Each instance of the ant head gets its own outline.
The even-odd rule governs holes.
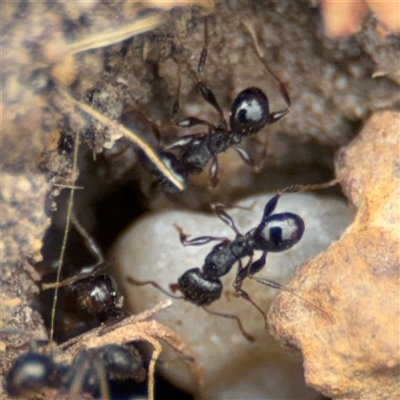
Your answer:
[[[286,213],[274,214],[264,219],[254,232],[254,240],[259,249],[270,252],[280,252],[288,249],[295,245],[302,237],[304,232],[305,226],[304,222],[298,215],[288,212]]]
[[[50,386],[54,377],[54,365],[52,359],[45,355],[34,353],[28,353],[17,359],[8,373],[6,377],[6,391],[12,396],[25,396],[46,386]]]
[[[220,298],[222,290],[222,282],[218,279],[212,280],[208,280],[203,277],[199,268],[194,268],[185,272],[178,280],[179,290],[183,293],[184,299],[193,303],[199,306],[207,305]]]
[[[269,117],[269,104],[268,99],[261,89],[255,87],[251,87],[240,92],[235,99],[232,105],[230,115],[230,127],[233,132],[240,132],[245,135],[255,133],[259,131],[267,124]]]
[[[85,309],[89,314],[94,315],[103,314],[122,307],[122,298],[119,292],[118,287],[114,279],[109,274],[103,274],[94,277],[82,280],[76,283],[75,290],[78,295],[78,300],[80,308]]]

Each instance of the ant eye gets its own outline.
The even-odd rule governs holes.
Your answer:
[[[273,252],[280,252],[288,249],[295,245],[301,238],[304,232],[304,222],[298,215],[290,213],[284,213],[280,214],[276,214],[269,217],[258,226],[255,232],[254,237],[256,244],[259,245],[262,250]]]
[[[239,93],[232,104],[230,116],[230,126],[232,131],[248,134],[254,133],[260,131],[265,126],[268,121],[269,115],[269,105],[267,97],[260,88],[252,87],[246,89]]]

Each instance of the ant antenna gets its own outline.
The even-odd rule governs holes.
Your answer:
[[[208,26],[207,17],[204,17],[204,43],[200,57],[197,70],[198,76],[202,73],[206,60],[208,52]]]
[[[84,239],[86,246],[97,261],[94,265],[87,267],[84,269],[93,269],[104,262],[104,257],[98,245],[79,221],[73,211],[71,211],[71,222],[73,223],[74,227]]]
[[[128,283],[132,284],[136,286],[140,286],[151,285],[163,293],[174,299],[182,299],[185,297],[181,296],[178,296],[174,295],[167,291],[162,287],[154,281],[140,281],[136,280],[132,277],[131,276],[127,276],[126,278],[128,282]]]
[[[226,130],[227,126],[224,116],[223,112],[214,94],[210,88],[204,84],[201,78],[201,75],[204,68],[208,53],[208,27],[207,16],[204,19],[204,43],[200,57],[197,70],[197,83],[199,87],[201,94],[205,101],[212,105],[219,115],[220,119],[219,126]]]
[[[280,112],[275,114],[275,119],[278,120],[288,113],[291,107],[291,102],[290,97],[286,88],[282,81],[279,78],[270,68],[264,59],[257,40],[256,35],[253,28],[246,22],[242,21],[241,24],[250,35],[252,38],[252,45],[258,57],[264,66],[267,70],[279,84],[279,89],[281,94],[287,105],[287,108]]]
[[[334,322],[332,316],[320,307],[299,295],[294,291],[285,286],[274,281],[268,279],[255,277],[251,275],[248,275],[248,277],[260,283],[272,288],[291,293],[291,294],[300,299],[311,306],[312,307],[325,315],[330,321],[332,323]]]
[[[94,277],[99,270],[104,270],[108,268],[114,262],[114,257],[110,257],[108,260],[104,260],[104,257],[99,247],[94,240],[80,223],[77,219],[73,211],[71,211],[71,221],[74,226],[83,237],[86,245],[92,254],[97,260],[95,264],[83,268],[79,274],[72,277],[66,279],[62,281],[58,280],[55,282],[46,283],[42,283],[41,290],[54,289],[71,285],[78,281],[80,281],[89,277]]]
[[[180,96],[181,84],[181,62],[179,58],[178,65],[178,85],[176,97],[174,101],[173,106],[171,112],[170,118],[172,123],[175,124],[174,119],[177,114],[180,107],[179,101]]]
[[[111,265],[114,260],[113,256],[112,258],[100,264],[97,264],[93,266],[86,267],[82,270],[90,270],[87,272],[82,272],[72,277],[66,279],[62,281],[46,283],[42,283],[41,288],[42,291],[50,289],[53,289],[68,286],[74,284],[74,283],[85,279],[89,277],[94,277],[99,270],[107,269]],[[96,267],[103,264],[101,268],[97,269]]]

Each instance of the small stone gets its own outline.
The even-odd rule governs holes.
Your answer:
[[[249,342],[242,334],[235,321],[206,313],[202,308],[182,300],[175,300],[173,306],[156,317],[160,322],[174,329],[191,348],[204,370],[205,378],[204,393],[195,393],[205,398],[224,399],[263,398],[296,398],[309,399],[316,398],[317,394],[306,386],[302,377],[303,372],[300,362],[286,356],[269,335],[265,328],[262,316],[249,302],[235,296],[232,284],[237,269],[235,265],[233,270],[222,279],[224,287],[221,299],[209,306],[212,311],[239,315],[245,330],[255,337],[255,342]],[[134,286],[127,283],[127,275],[139,281],[154,280],[166,290],[188,269],[202,266],[204,258],[214,245],[184,247],[180,242],[178,233],[173,225],[178,224],[191,238],[210,235],[234,239],[234,232],[216,216],[184,211],[169,211],[143,218],[124,233],[117,243],[114,253],[120,274],[119,282],[130,311],[137,313],[151,307],[167,296],[152,286]],[[308,194],[282,195],[275,212],[289,211],[298,214],[304,219],[306,228],[302,240],[291,249],[281,253],[268,253],[266,267],[257,275],[285,284],[289,281],[296,267],[328,247],[341,233],[350,222],[351,216],[346,204],[340,200]],[[228,210],[239,230],[244,233],[255,227],[261,220],[264,206],[273,194],[251,197],[239,204],[247,207],[255,203],[251,210],[235,209]],[[172,352],[163,352],[163,361],[169,361],[164,368],[164,375],[179,386],[193,392],[189,374],[176,359],[176,355]],[[243,287],[263,310],[267,311],[277,291],[247,278]],[[294,301],[318,314],[323,313],[292,296]],[[256,252],[255,259],[260,255]]]

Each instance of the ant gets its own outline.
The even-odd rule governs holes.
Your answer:
[[[71,365],[56,362],[53,355],[45,355],[33,350],[15,360],[5,379],[7,393],[13,397],[27,396],[45,388],[60,389],[70,394],[74,393],[78,394],[89,393],[95,397],[104,397],[104,393],[109,391],[107,382],[111,379],[123,379],[132,378],[138,382],[144,381],[146,375],[140,358],[133,347],[114,345],[107,345],[98,348],[84,349],[78,353]]]
[[[181,298],[204,308],[206,312],[236,320],[243,335],[250,340],[254,340],[243,328],[240,320],[236,315],[216,313],[205,308],[221,297],[223,286],[220,278],[230,272],[234,264],[238,262],[239,266],[233,286],[238,295],[251,303],[262,314],[266,327],[268,326],[266,314],[251,298],[248,293],[241,288],[243,281],[247,278],[253,279],[264,285],[289,292],[308,303],[307,301],[285,286],[271,280],[254,277],[265,265],[268,252],[282,252],[291,248],[301,240],[305,229],[304,221],[300,216],[287,212],[273,214],[281,195],[285,192],[296,191],[297,187],[290,187],[279,192],[267,202],[264,208],[262,219],[257,226],[244,234],[240,233],[231,217],[224,211],[221,205],[214,205],[213,209],[221,220],[229,226],[236,234],[234,240],[224,237],[202,236],[189,240],[188,237],[178,225],[174,225],[179,233],[181,243],[185,246],[197,246],[216,241],[221,242],[214,246],[205,258],[202,268],[193,268],[188,270],[178,279],[177,283],[170,284],[170,289],[175,293],[178,289],[183,295],[178,297],[172,295],[153,281],[138,282],[131,277],[127,278],[130,283],[137,285],[143,285],[150,284],[172,297]],[[261,257],[253,262],[253,255],[256,250],[262,251]],[[240,260],[245,257],[251,257],[244,268]],[[320,308],[310,304],[320,310]]]
[[[74,213],[71,213],[71,220],[75,228],[81,235],[84,239],[86,245],[96,260],[95,264],[82,269],[79,275],[67,279],[59,283],[43,284],[41,288],[46,289],[57,287],[68,287],[68,291],[76,296],[77,302],[79,307],[91,315],[100,317],[101,319],[110,315],[120,315],[123,304],[123,298],[120,294],[117,284],[113,278],[108,274],[104,273],[99,274],[99,268],[104,267],[105,262],[101,249],[80,223]]]
[[[217,155],[232,147],[246,163],[258,170],[259,168],[244,149],[238,146],[243,138],[250,136],[259,132],[266,126],[275,123],[285,116],[290,111],[291,101],[285,85],[272,71],[264,61],[256,44],[255,34],[246,26],[252,36],[255,52],[267,70],[279,84],[279,89],[287,107],[280,111],[270,112],[268,98],[261,89],[254,87],[244,89],[237,95],[232,104],[228,124],[213,92],[200,78],[206,62],[208,51],[208,34],[207,19],[204,21],[204,44],[197,67],[197,84],[204,100],[213,106],[219,114],[220,120],[217,126],[207,121],[194,117],[188,117],[176,125],[180,127],[189,128],[202,124],[208,128],[208,132],[185,135],[165,146],[157,125],[145,117],[138,111],[127,110],[121,115],[121,120],[124,125],[133,129],[138,136],[147,135],[151,131],[158,143],[153,145],[153,151],[158,157],[150,157],[139,150],[139,155],[143,162],[144,167],[155,176],[156,180],[169,191],[182,191],[187,187],[187,174],[198,174],[202,172],[210,160],[212,160],[209,176],[211,187],[216,187],[218,183],[218,164]],[[174,119],[179,110],[180,77],[179,75],[178,92],[172,109],[171,120],[175,124]],[[169,150],[177,150],[177,155],[173,154]]]
[[[217,126],[196,117],[188,117],[176,125],[180,127],[190,128],[197,125],[204,125],[209,128],[207,133],[201,133],[185,135],[167,146],[167,150],[178,149],[178,158],[188,173],[196,174],[201,173],[211,159],[210,180],[211,187],[215,187],[218,183],[218,164],[217,155],[232,147],[246,163],[258,169],[249,155],[244,149],[237,146],[244,138],[260,132],[265,126],[273,124],[289,113],[291,105],[290,97],[284,84],[273,72],[263,60],[256,44],[255,36],[249,27],[245,26],[252,36],[254,49],[258,57],[268,71],[278,83],[281,95],[288,107],[276,112],[270,112],[268,98],[261,89],[254,87],[244,89],[237,95],[232,104],[229,119],[229,126],[213,92],[200,78],[206,62],[208,51],[208,33],[207,20],[205,17],[204,28],[204,44],[197,67],[197,84],[204,100],[216,109],[220,118]],[[173,107],[172,116],[172,121],[179,110],[179,95],[180,81],[178,91],[178,97]]]

